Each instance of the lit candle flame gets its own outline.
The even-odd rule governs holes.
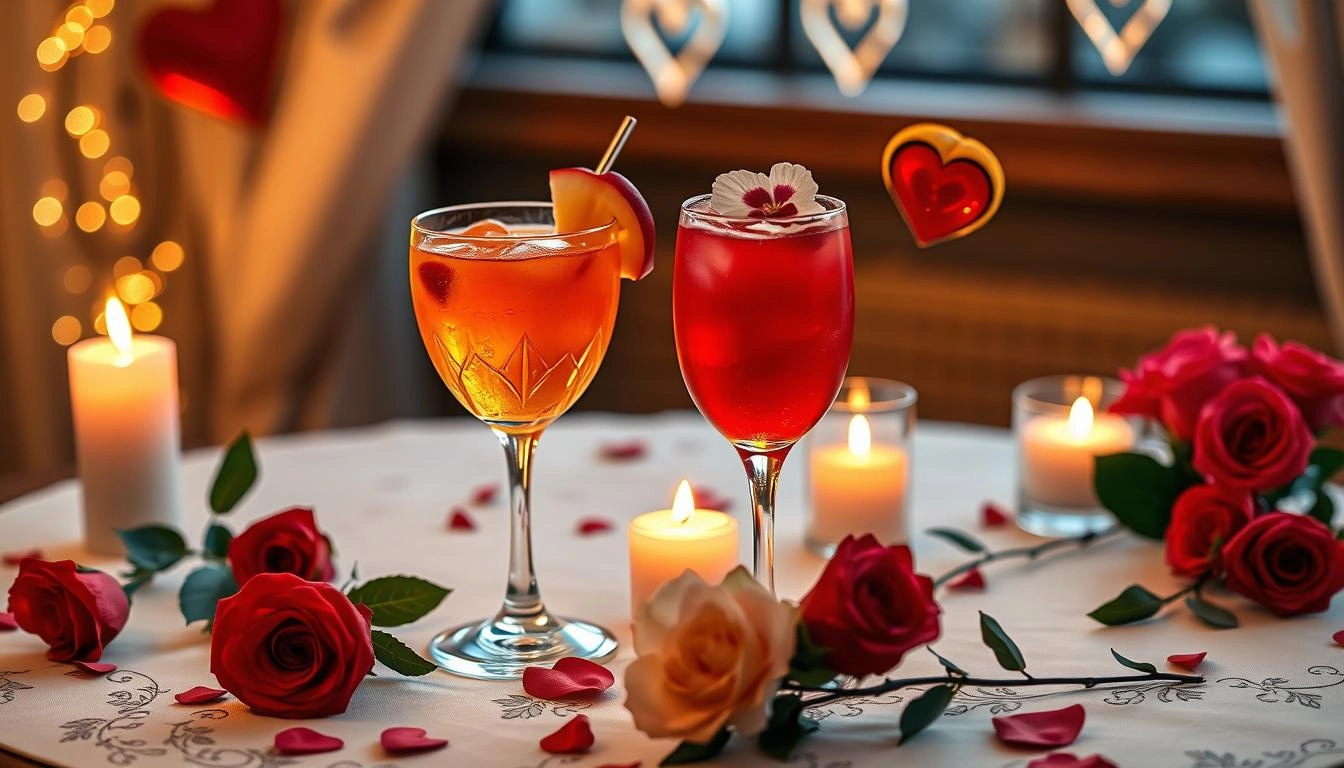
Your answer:
[[[126,366],[131,362],[132,340],[132,332],[128,317],[123,305],[116,297],[109,297],[106,303],[104,316],[108,335],[118,354],[118,366]]]
[[[672,519],[679,524],[687,524],[695,509],[695,502],[690,484],[686,479],[682,479],[676,490],[672,507]]]
[[[848,433],[848,445],[850,453],[855,456],[866,458],[871,452],[871,431],[869,423],[864,415],[856,415],[851,418]]]
[[[847,405],[851,411],[862,411],[867,410],[871,402],[871,397],[869,388],[865,380],[860,379],[854,381],[849,390],[847,401]]]
[[[1085,440],[1091,432],[1094,420],[1093,407],[1086,397],[1079,396],[1071,406],[1067,424],[1067,428],[1070,436],[1077,441]]]

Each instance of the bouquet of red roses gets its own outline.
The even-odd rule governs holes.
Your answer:
[[[1141,358],[1135,369],[1119,372],[1127,388],[1110,411],[1150,419],[1163,427],[1171,458],[1166,464],[1143,452],[1097,457],[1095,479],[1098,497],[1123,525],[1143,536],[1164,541],[1166,562],[1175,575],[1191,579],[1190,586],[1163,598],[1135,584],[1089,615],[1107,625],[1123,624],[1148,618],[1179,598],[1203,621],[1217,627],[1236,627],[1236,615],[1204,598],[1204,587],[1219,582],[1281,616],[1324,611],[1335,593],[1344,588],[1344,544],[1331,529],[1336,510],[1325,484],[1344,464],[1344,451],[1319,445],[1318,438],[1329,428],[1344,425],[1344,364],[1304,345],[1259,335],[1248,351],[1232,334],[1209,327],[1179,331],[1164,348]]]

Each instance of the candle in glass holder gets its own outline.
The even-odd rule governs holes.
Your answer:
[[[120,555],[125,551],[115,531],[151,524],[180,525],[181,503],[179,416],[176,347],[168,338],[141,334],[133,336],[123,305],[114,298],[108,300],[104,314],[109,336],[87,339],[72,346],[67,353],[79,478],[81,482],[86,547],[95,554]]]
[[[672,508],[645,513],[634,519],[628,529],[631,581],[631,616],[664,584],[678,577],[686,570],[692,570],[708,583],[717,584],[739,564],[738,527],[734,519],[718,511],[696,508],[689,483],[683,479],[677,488]]]
[[[1125,451],[1134,444],[1134,432],[1122,417],[1107,413],[1095,414],[1089,400],[1080,396],[1074,401],[1066,418],[1043,415],[1028,421],[1022,429],[1021,442],[1023,468],[1022,477],[1025,492],[1038,502],[1059,507],[1095,507],[1098,503],[1093,486],[1095,457]]]

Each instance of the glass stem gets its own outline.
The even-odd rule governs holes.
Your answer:
[[[524,631],[544,631],[550,624],[540,595],[534,570],[530,529],[531,521],[530,496],[531,466],[540,431],[524,435],[511,435],[495,429],[496,434],[504,448],[508,464],[511,525],[510,540],[509,576],[504,603],[497,619],[521,626]]]
[[[788,452],[788,447],[768,453],[751,453],[740,451],[750,481],[753,513],[754,556],[753,563],[754,578],[774,594],[774,519],[776,494],[779,474],[784,459]]]

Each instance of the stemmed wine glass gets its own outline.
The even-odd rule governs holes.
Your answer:
[[[854,303],[853,271],[846,205],[839,199],[817,195],[822,212],[779,220],[728,217],[711,211],[709,194],[682,203],[676,246],[673,291],[674,332],[680,369],[690,395],[703,415],[732,443],[744,463],[750,483],[754,529],[754,577],[773,591],[773,528],[776,487],[781,466],[791,447],[821,419],[836,397],[847,369],[852,343]]]

